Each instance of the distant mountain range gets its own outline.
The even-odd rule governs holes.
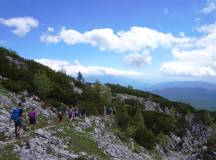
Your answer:
[[[162,83],[152,86],[151,86],[149,90],[153,93],[155,93],[167,98],[171,100],[179,101],[188,103],[192,105],[196,108],[199,109],[203,109],[216,110],[216,85],[205,82],[199,81],[184,81],[179,82],[175,81],[176,82],[170,82]]]

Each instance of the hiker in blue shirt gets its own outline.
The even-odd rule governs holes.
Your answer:
[[[19,108],[21,107],[21,102],[20,104],[19,102],[18,107],[14,107],[12,110],[10,122],[11,122],[12,119],[14,121],[15,129],[15,134],[16,138],[19,138],[22,125],[23,110],[24,109]]]

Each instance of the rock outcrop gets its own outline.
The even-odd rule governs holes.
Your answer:
[[[37,159],[46,160],[70,160],[82,158],[87,159],[101,159],[96,155],[89,155],[84,151],[80,152],[76,152],[70,149],[67,142],[71,137],[60,137],[56,136],[56,132],[52,128],[56,128],[56,123],[54,119],[56,113],[55,113],[35,96],[30,96],[24,95],[26,100],[23,104],[24,110],[28,111],[32,108],[36,108],[39,115],[46,118],[46,126],[40,128],[34,131],[24,131],[20,142],[18,144],[14,136],[14,128],[13,124],[9,123],[10,119],[10,112],[14,104],[20,102],[22,95],[8,92],[0,92],[0,143],[2,144],[1,148],[10,144],[13,144],[13,152],[15,152],[21,160],[33,160]],[[112,116],[98,117],[93,116],[85,118],[85,120],[77,120],[73,122],[68,126],[66,128],[78,134],[87,134],[89,139],[93,140],[97,145],[96,147],[109,157],[110,159],[117,160],[151,160],[155,159],[155,155],[139,145],[139,150],[136,150],[134,146],[135,142],[131,139],[128,143],[122,141],[112,127],[114,120]],[[166,160],[188,160],[203,159],[202,154],[206,149],[208,140],[212,134],[212,130],[211,127],[198,123],[193,123],[190,128],[187,129],[185,136],[179,137],[172,133],[168,137],[169,142],[167,146],[156,145],[155,150],[160,158]],[[138,100],[145,104],[146,110],[150,110],[162,112],[169,114],[169,109],[162,110],[159,104],[142,98]],[[58,132],[64,133],[64,127],[58,126],[57,128]],[[137,98],[127,95],[121,95],[125,98]]]

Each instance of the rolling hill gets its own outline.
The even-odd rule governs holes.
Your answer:
[[[191,104],[193,106],[198,109],[203,109],[216,110],[216,85],[204,82],[198,81],[193,81],[189,82],[172,82],[162,83],[151,87],[151,92],[158,94],[171,100],[179,101]]]

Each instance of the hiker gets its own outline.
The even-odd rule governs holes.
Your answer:
[[[22,127],[22,121],[23,113],[23,109],[21,109],[21,102],[20,104],[19,102],[18,107],[13,107],[11,115],[10,123],[13,119],[15,127],[15,134],[16,138],[19,138],[21,129]]]
[[[83,118],[87,117],[86,116],[87,109],[86,106],[84,106],[81,112],[82,119]]]
[[[104,108],[104,116],[106,116],[107,110],[105,105]]]
[[[112,107],[109,107],[108,111],[110,116],[111,114],[112,116]]]
[[[108,110],[106,110],[107,114],[107,115],[111,115],[112,113],[112,107],[105,108]]]
[[[79,111],[78,107],[75,107],[75,117],[79,118],[80,117],[79,112]]]
[[[112,114],[115,115],[116,113],[116,109],[114,105],[112,109]]]
[[[68,111],[68,117],[71,123],[71,121],[72,121],[74,117],[72,116],[74,116],[74,112],[72,107],[70,107]]]
[[[65,111],[64,108],[63,103],[58,109],[58,121],[60,125],[62,125]]]
[[[35,109],[36,108],[32,108],[32,109],[28,114],[30,125],[32,125],[34,130],[36,129],[36,119],[37,115]]]

